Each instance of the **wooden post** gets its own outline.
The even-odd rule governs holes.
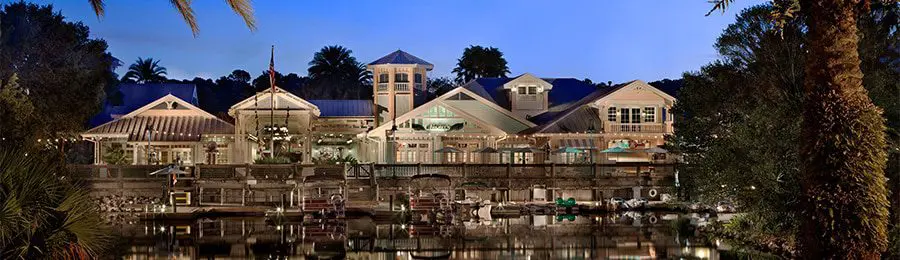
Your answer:
[[[226,196],[224,189],[225,188],[220,188],[220,205],[224,205],[225,199],[225,194]]]

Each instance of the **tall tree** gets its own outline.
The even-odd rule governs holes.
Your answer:
[[[352,55],[352,51],[342,46],[335,45],[333,46],[325,46],[319,51],[315,53],[313,58],[309,63],[308,74],[310,79],[310,83],[304,91],[305,96],[316,98],[342,99],[349,98],[363,98],[364,90],[371,86],[371,73],[359,62]]]
[[[858,49],[859,43],[856,15],[868,11],[870,0],[775,0],[777,20],[780,25],[800,11],[805,20],[809,38],[804,72],[800,151],[800,229],[798,235],[798,250],[805,259],[877,259],[887,246],[886,232],[888,215],[884,172],[886,157],[885,127],[880,109],[873,104],[862,84],[863,80]],[[724,8],[733,0],[718,0],[715,8]]]
[[[19,86],[28,94],[35,109],[34,114],[41,117],[29,126],[35,135],[45,138],[83,130],[87,121],[97,112],[101,104],[108,79],[112,77],[111,64],[112,58],[107,52],[107,44],[102,40],[89,38],[89,28],[80,23],[67,22],[61,14],[50,7],[19,2],[5,5],[0,13],[0,72],[0,79],[9,79],[12,74],[17,74]]]
[[[127,72],[123,77],[122,81],[133,81],[137,83],[156,83],[165,81],[167,72],[166,68],[159,65],[159,60],[154,60],[151,58],[144,59],[139,57],[134,64],[130,65]]]
[[[6,82],[0,89],[0,123],[0,147],[7,149],[14,147],[23,148],[30,148],[36,138],[31,130],[30,125],[34,124],[34,107],[30,99],[31,99],[18,84],[18,77],[14,73]]]
[[[256,23],[253,14],[253,9],[250,4],[251,0],[226,0],[227,3],[235,13],[241,16],[245,23],[251,31],[256,30]],[[176,8],[190,28],[196,38],[199,34],[199,29],[190,0],[169,0],[170,3]],[[102,18],[105,13],[105,0],[88,0],[98,18]]]
[[[474,45],[464,49],[463,55],[458,61],[457,65],[452,71],[456,76],[456,80],[458,84],[463,84],[474,79],[485,77],[506,77],[510,72],[503,54],[498,48],[492,47],[485,47]]]

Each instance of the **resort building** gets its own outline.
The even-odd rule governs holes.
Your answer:
[[[228,111],[232,124],[197,108],[196,90],[190,85],[164,84],[157,85],[123,86],[126,106],[110,106],[93,122],[99,125],[81,135],[95,144],[95,164],[164,164],[179,160],[186,164],[251,164],[274,156],[302,164],[351,162],[389,164],[440,164],[475,163],[508,164],[654,162],[667,160],[665,150],[659,148],[665,136],[673,133],[670,110],[676,100],[672,95],[639,80],[606,87],[598,87],[573,78],[543,78],[527,73],[512,78],[480,78],[467,83],[431,100],[427,100],[426,79],[434,65],[408,53],[399,50],[366,65],[372,73],[374,97],[370,100],[306,100],[278,87],[258,93],[232,106]],[[163,89],[152,94],[135,92],[152,88]],[[108,156],[123,153],[125,160],[108,161],[122,156]]]

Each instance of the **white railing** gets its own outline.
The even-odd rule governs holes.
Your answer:
[[[378,83],[377,86],[377,91],[387,91],[388,89],[388,83]]]
[[[405,83],[394,83],[395,87],[394,88],[395,91],[410,91],[409,83],[407,82],[403,82]]]
[[[664,133],[665,129],[663,124],[657,123],[651,123],[649,124],[609,124],[609,128],[605,132],[612,133]]]

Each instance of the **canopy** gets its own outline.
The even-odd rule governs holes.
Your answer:
[[[481,148],[474,151],[472,152],[479,153],[496,153],[500,152],[496,149],[491,147],[483,147],[485,148]]]
[[[584,149],[596,149],[596,147],[593,139],[563,139],[559,141],[561,147],[566,147]]]
[[[150,173],[148,174],[152,176],[155,175],[184,175],[188,173],[179,169],[173,165],[169,165],[159,170]]]
[[[545,152],[543,150],[531,147],[521,147],[519,148],[501,148],[500,151],[501,152],[524,153],[541,153]]]
[[[449,147],[444,147],[434,151],[434,153],[461,153],[462,151],[456,148],[451,147],[447,146]]]
[[[586,152],[585,149],[582,149],[570,147],[562,147],[557,150],[554,151],[554,153],[582,153]]]
[[[602,151],[600,152],[602,153],[626,153],[631,152],[627,150],[627,149],[619,147],[614,147],[606,149]]]
[[[648,153],[668,153],[668,151],[662,148],[656,147],[652,147],[654,148],[651,148],[643,150],[643,152]]]

